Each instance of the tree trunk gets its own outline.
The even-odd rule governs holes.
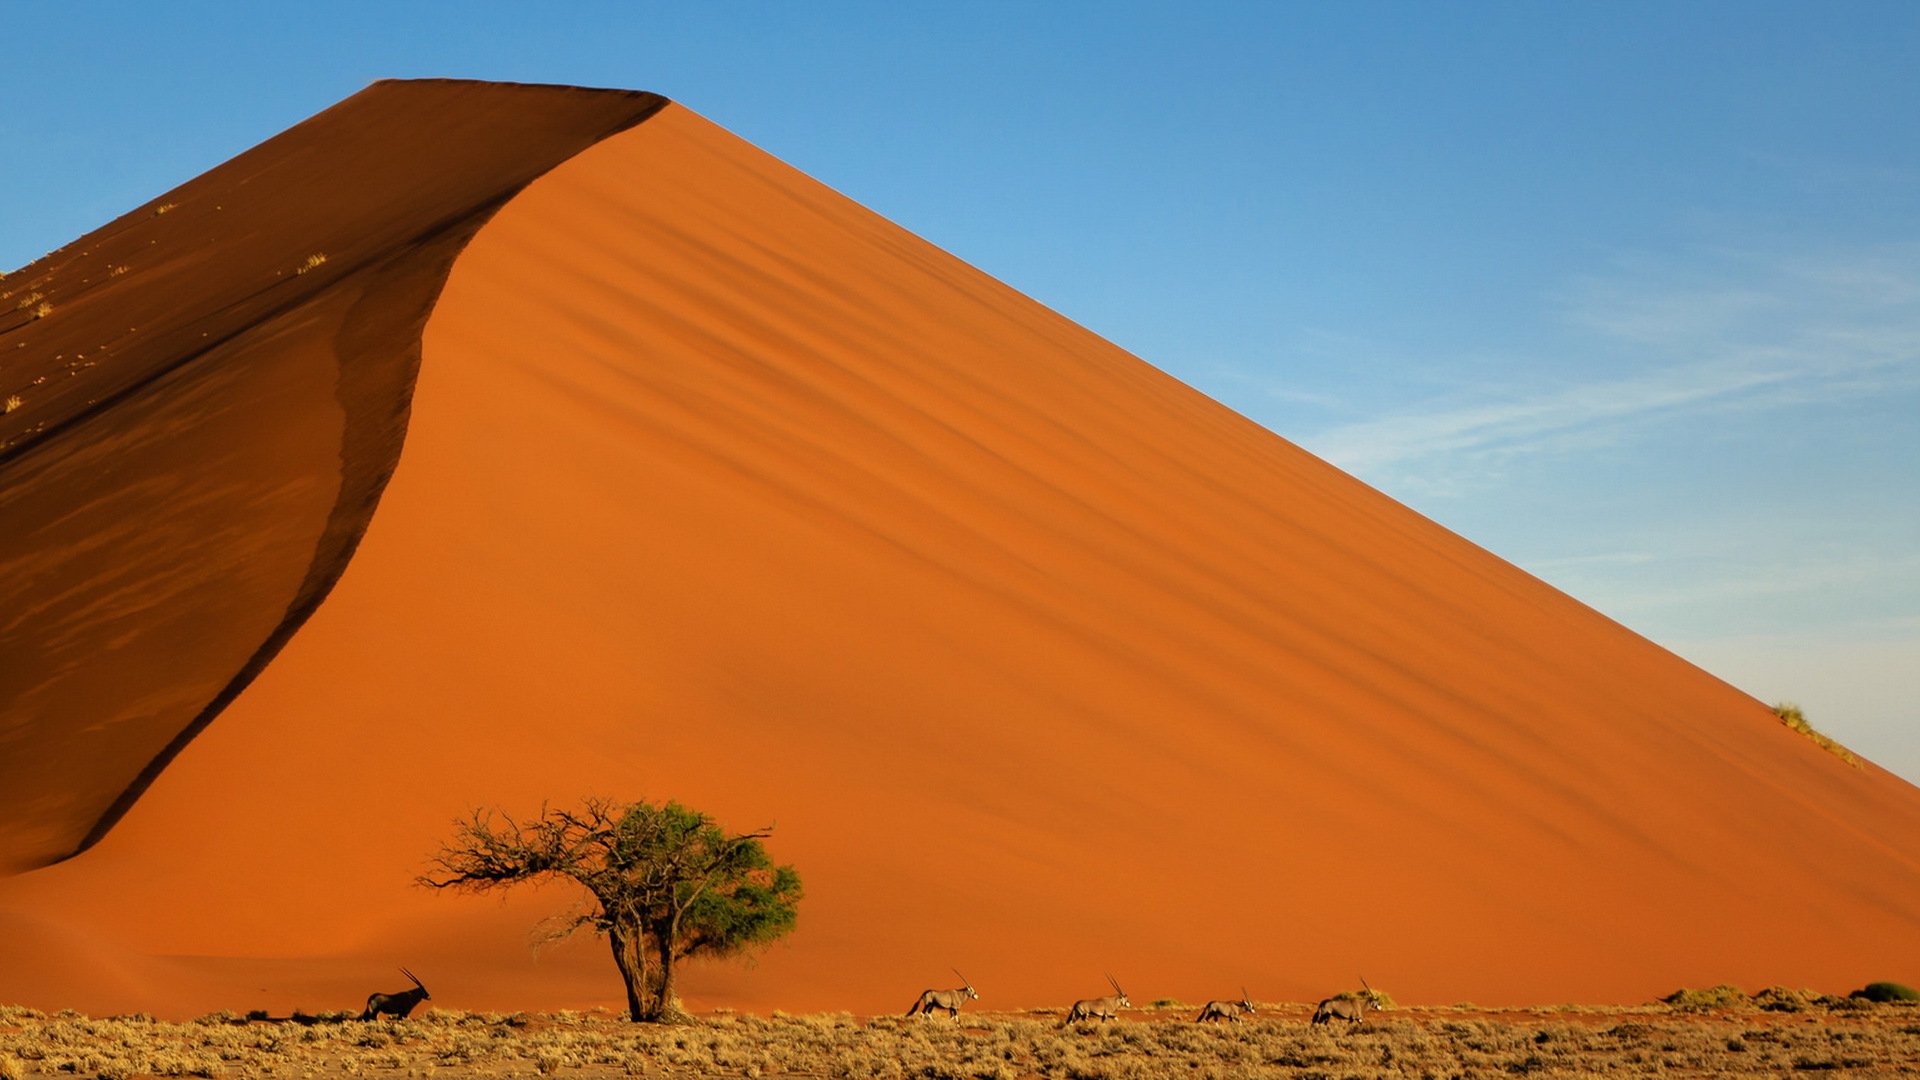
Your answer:
[[[691,1022],[693,1018],[682,1009],[676,993],[674,943],[678,920],[653,922],[647,929],[656,953],[656,979],[650,1017],[655,1022],[673,1024]]]
[[[624,926],[617,922],[609,928],[609,937],[615,961],[624,983],[630,1019],[637,1022],[648,1019],[641,992],[646,980],[646,968],[639,927]]]

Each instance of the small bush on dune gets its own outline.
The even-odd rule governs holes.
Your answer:
[[[24,1073],[24,1068],[18,1060],[10,1056],[0,1057],[0,1080],[22,1080]]]
[[[1848,995],[1849,998],[1869,1001],[1876,1003],[1911,1002],[1920,1001],[1920,992],[1903,984],[1882,981],[1870,983]]]
[[[1800,706],[1791,702],[1780,702],[1772,706],[1772,710],[1785,726],[1803,735],[1847,764],[1856,768],[1861,767],[1860,759],[1844,745],[1813,728],[1806,719]]]

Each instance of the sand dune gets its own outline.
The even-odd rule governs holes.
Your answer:
[[[1637,1000],[1686,982],[1798,983],[1836,990],[1911,971],[1920,957],[1920,794],[1881,769],[1853,769],[1779,725],[1762,705],[679,107],[642,95],[451,83],[384,83],[170,195],[6,280],[8,291],[44,279],[56,311],[0,333],[0,383],[55,370],[94,336],[121,343],[75,379],[105,379],[168,304],[193,307],[130,373],[59,401],[34,395],[0,427],[5,724],[0,931],[0,1001],[161,1012],[347,1005],[406,963],[445,1005],[503,1008],[611,1003],[619,985],[597,942],[529,953],[527,927],[573,901],[558,888],[499,901],[434,894],[410,885],[454,818],[480,803],[522,810],[587,794],[682,799],[739,826],[776,823],[771,849],[806,877],[801,929],[757,964],[695,967],[685,986],[694,1005],[895,1010],[957,963],[997,1006],[1050,1004],[1095,992],[1111,969],[1138,1000],[1228,993],[1299,999],[1366,978],[1408,1001]],[[77,274],[124,257],[132,269],[69,305]],[[374,178],[364,164],[408,152],[412,163]],[[115,296],[150,274],[145,311]],[[205,203],[254,205],[248,226]],[[147,268],[113,243],[151,249]]]

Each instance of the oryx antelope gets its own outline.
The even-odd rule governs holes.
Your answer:
[[[1236,1001],[1226,1000],[1212,1000],[1205,1003],[1195,1022],[1203,1022],[1224,1020],[1238,1023],[1244,1014],[1254,1014],[1255,1008],[1243,985],[1242,998]]]
[[[1375,993],[1362,976],[1363,992],[1352,997],[1338,997],[1321,1000],[1317,1005],[1311,1020],[1312,1024],[1323,1024],[1335,1019],[1345,1020],[1352,1024],[1360,1024],[1369,1008],[1375,1006]]]
[[[1106,978],[1116,991],[1114,995],[1076,1001],[1069,1009],[1063,1027],[1084,1019],[1110,1020],[1117,1016],[1119,1009],[1132,1007],[1126,993],[1109,973]]]
[[[401,972],[414,983],[414,988],[393,994],[377,993],[371,994],[367,1000],[365,1009],[358,1019],[365,1021],[375,1019],[383,1015],[390,1015],[405,1019],[422,1000],[431,1000],[429,992],[414,974],[402,967]]]
[[[952,969],[962,980],[965,985],[959,989],[939,990],[930,989],[923,992],[905,1015],[911,1016],[928,1014],[938,1009],[945,1009],[956,1022],[959,1010],[966,1000],[978,1000],[979,996],[967,978],[956,969]]]

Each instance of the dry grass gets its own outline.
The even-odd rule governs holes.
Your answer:
[[[1893,1005],[1788,1015],[1752,1007],[1688,1014],[1662,1006],[1620,1010],[1560,1008],[1493,1013],[1452,1008],[1399,1010],[1355,1027],[1315,1028],[1306,1023],[1309,1005],[1265,1005],[1257,1019],[1230,1025],[1197,1025],[1183,1012],[1133,1013],[1121,1022],[1062,1029],[1058,1013],[965,1013],[963,1020],[719,1014],[686,1027],[637,1027],[601,1013],[491,1014],[434,1009],[409,1021],[361,1023],[337,1015],[322,1022],[250,1021],[223,1013],[184,1024],[0,1009],[0,1080],[47,1076],[287,1078],[509,1076],[651,1077],[1044,1078],[1139,1080],[1174,1075],[1204,1079],[1513,1076],[1632,1076],[1672,1073],[1706,1077],[1846,1071],[1854,1075],[1910,1075],[1920,1069],[1920,1008]]]
[[[315,253],[308,256],[303,265],[296,270],[296,275],[303,275],[325,264],[328,260],[326,255],[322,253]]]
[[[1772,710],[1785,726],[1801,734],[1854,768],[1861,768],[1860,760],[1849,748],[1814,728],[1806,719],[1800,706],[1791,702],[1781,702],[1772,706]]]

